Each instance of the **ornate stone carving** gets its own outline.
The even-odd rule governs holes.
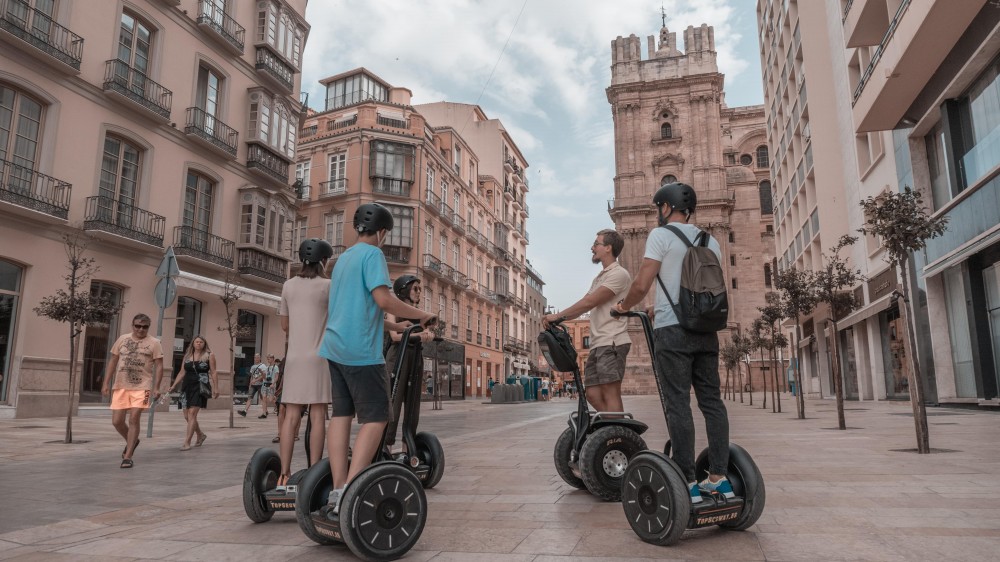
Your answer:
[[[678,171],[683,171],[685,160],[683,156],[679,153],[668,153],[656,157],[652,160],[653,170],[665,167],[676,167]]]

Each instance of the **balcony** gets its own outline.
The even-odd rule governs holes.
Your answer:
[[[463,234],[466,232],[465,225],[465,219],[457,212],[453,213],[452,225],[453,229],[459,233]]]
[[[410,256],[411,248],[409,247],[383,245],[382,250],[387,262],[401,264],[408,264],[410,260]]]
[[[457,269],[451,269],[451,278],[454,284],[463,289],[470,287],[470,282],[468,278],[465,274],[460,273]]]
[[[347,192],[347,178],[340,178],[320,183],[320,191],[319,196],[320,198],[331,197],[341,195],[345,195]]]
[[[513,188],[506,186],[505,185],[503,194],[505,199],[509,202],[513,201],[514,197],[514,193]]]
[[[208,30],[211,37],[216,38],[218,43],[233,53],[242,55],[244,51],[244,45],[245,29],[214,2],[199,0],[199,15],[196,21],[198,25]]]
[[[162,247],[164,238],[165,217],[134,206],[128,203],[103,196],[94,196],[86,198],[83,230],[105,232],[153,246]]]
[[[395,178],[372,176],[373,184],[373,193],[397,196],[398,197],[409,197],[412,181]]]
[[[293,75],[295,74],[295,70],[284,62],[274,53],[269,48],[257,46],[256,51],[256,63],[255,67],[259,75],[265,78],[278,87],[283,89],[286,94],[292,93],[294,86]]]
[[[247,157],[247,161],[246,165],[248,169],[268,178],[275,180],[286,185],[289,183],[289,163],[277,154],[259,144],[253,143],[248,145]]]
[[[353,116],[347,119],[332,121],[327,123],[327,130],[329,131],[343,129],[353,126],[357,124],[358,118],[357,114],[354,114]]]
[[[396,128],[405,129],[409,129],[409,124],[408,120],[402,119],[396,119],[379,115],[378,115],[376,121],[378,125]]]
[[[79,72],[81,64],[84,39],[62,26],[56,23],[45,13],[33,8],[24,0],[0,0],[0,11],[2,15],[0,22],[0,29],[19,40],[13,44],[23,42],[33,48],[27,51],[32,55],[38,54],[40,59],[46,62],[57,62],[54,67]],[[0,37],[7,39],[6,34],[0,32]]]
[[[889,21],[888,9],[884,0],[848,0],[842,15],[842,21],[846,46],[850,48],[865,46],[873,46],[878,44],[884,33]]]
[[[169,121],[172,102],[172,92],[150,79],[142,72],[130,66],[124,61],[114,59],[106,61],[105,75],[103,86],[104,91],[121,97],[149,112],[164,122]]]
[[[343,245],[333,245],[333,253],[330,259],[335,262],[342,254],[346,251],[347,247]]]
[[[425,271],[437,277],[444,277],[445,275],[443,268],[443,265],[440,260],[431,254],[423,254],[423,264],[422,266]]]
[[[444,223],[452,224],[453,219],[454,215],[454,210],[446,203],[443,200],[440,204],[440,214],[442,219]]]
[[[433,192],[428,189],[425,200],[427,209],[429,212],[436,215],[440,213],[441,199]]]
[[[972,23],[983,2],[917,2],[902,0],[888,23],[868,65],[864,70],[853,93],[853,115],[857,133],[894,129],[906,117],[906,113],[917,100],[955,46]],[[856,0],[851,13],[864,7]],[[868,0],[864,4],[871,4],[875,0]]]
[[[185,133],[193,138],[198,142],[211,149],[231,158],[235,158],[237,154],[238,138],[238,132],[202,109],[197,107],[191,107],[186,109],[186,122]]]
[[[179,256],[189,256],[230,269],[233,268],[234,262],[235,246],[234,242],[214,235],[208,232],[188,226],[177,226],[174,229],[173,246],[175,253]]]
[[[471,329],[467,329],[466,332],[466,342],[471,342],[472,340],[472,331]]]
[[[71,193],[71,184],[5,160],[0,160],[0,200],[22,207],[43,213],[63,220],[67,220]]]
[[[521,218],[528,218],[529,216],[529,210],[528,206],[525,202],[519,211]]]
[[[280,284],[288,279],[288,260],[264,252],[256,248],[239,248],[238,253],[238,270],[241,274],[250,275]]]

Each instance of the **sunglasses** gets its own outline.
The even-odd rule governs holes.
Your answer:
[[[137,324],[133,324],[133,327],[136,329],[148,329],[150,326],[151,325]]]

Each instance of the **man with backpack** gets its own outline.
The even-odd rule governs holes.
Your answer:
[[[722,272],[720,244],[710,234],[689,223],[698,203],[694,189],[682,182],[663,185],[654,195],[653,202],[657,209],[659,227],[652,230],[648,236],[643,262],[628,294],[616,307],[623,313],[643,299],[655,281],[657,286],[654,320],[654,360],[666,394],[668,426],[674,460],[686,475],[692,503],[702,502],[701,491],[734,497],[733,489],[725,477],[729,459],[729,425],[726,408],[721,398],[718,364],[719,343],[717,332],[725,327],[728,311],[725,279]],[[709,447],[709,477],[699,483],[695,480],[694,427],[690,403],[690,392],[692,385],[705,420]]]

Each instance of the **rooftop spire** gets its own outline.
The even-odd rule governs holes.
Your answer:
[[[661,5],[661,11],[662,27],[666,27],[666,17],[665,10],[662,4]]]

